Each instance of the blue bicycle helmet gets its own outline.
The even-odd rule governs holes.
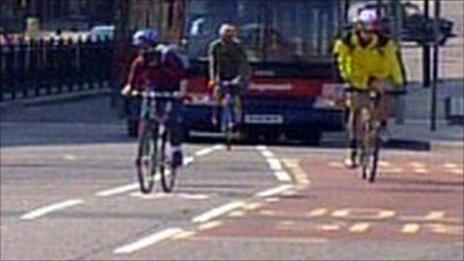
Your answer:
[[[143,44],[149,45],[152,46],[156,45],[159,41],[159,35],[157,30],[155,29],[141,29],[143,30],[139,30],[133,35],[132,40],[132,44],[135,46],[139,46]]]

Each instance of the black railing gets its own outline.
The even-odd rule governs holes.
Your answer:
[[[82,90],[107,87],[111,77],[111,68],[113,56],[113,41],[108,39],[101,39],[85,41],[81,40],[75,41],[62,39],[56,40],[47,41],[41,40],[32,40],[15,43],[4,44],[0,45],[0,101],[37,96],[52,95],[57,93],[81,91]]]

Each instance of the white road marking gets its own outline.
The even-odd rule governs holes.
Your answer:
[[[245,215],[245,212],[244,211],[236,210],[238,211],[234,211],[230,212],[228,216],[233,217],[241,217]]]
[[[132,184],[126,185],[106,190],[95,193],[95,196],[100,197],[106,197],[124,193],[137,189],[140,185],[138,183],[134,183]],[[201,152],[202,155],[205,155],[222,148],[222,145],[214,145],[216,146],[209,147],[196,152],[195,155],[196,155]],[[183,165],[186,166],[194,162],[194,157],[190,156],[185,158]],[[159,181],[159,175],[155,177],[155,181]],[[205,153],[206,149],[208,151]]]
[[[215,146],[208,147],[200,150],[194,153],[196,157],[197,156],[204,156],[213,152],[216,150],[219,150],[223,148],[223,146],[221,145],[213,145]]]
[[[289,174],[285,171],[275,171],[274,174],[277,178],[279,181],[286,182],[290,182],[291,180],[291,178]]]
[[[183,166],[187,166],[193,163],[194,162],[194,158],[192,157],[186,157],[183,163]]]
[[[78,159],[73,155],[69,154],[66,154],[62,157],[66,160],[70,160],[70,161]]]
[[[258,149],[262,155],[266,160],[270,168],[270,169],[274,171],[273,173],[274,175],[278,180],[283,182],[287,182],[291,181],[291,177],[290,176],[287,172],[283,170],[283,167],[281,161],[275,156],[273,152],[269,150],[266,146],[260,145],[256,147],[257,151]]]
[[[83,203],[83,200],[79,199],[73,199],[69,200],[57,203],[37,209],[27,213],[22,216],[21,217],[22,220],[31,220],[45,215],[49,213],[54,211],[59,210],[73,206],[78,205]]]
[[[218,207],[192,218],[191,221],[195,223],[202,223],[208,221],[224,214],[233,210],[241,207],[245,205],[245,201],[234,201],[227,204]]]
[[[169,228],[162,231],[156,233],[124,246],[118,248],[113,251],[114,254],[129,254],[149,246],[156,243],[172,237],[177,234],[178,234],[184,231],[183,230],[179,228]]]
[[[293,188],[293,185],[289,184],[285,184],[283,185],[282,185],[272,188],[256,193],[255,196],[260,198],[272,196],[278,194],[279,194],[292,188]]]
[[[360,222],[362,223],[357,223],[350,227],[349,231],[352,233],[362,233],[366,231],[369,228],[370,224],[366,222]]]
[[[98,192],[95,195],[98,197],[104,197],[111,196],[115,195],[120,194],[134,190],[140,187],[138,183],[133,183],[131,184],[122,186],[111,189]]]
[[[282,170],[282,166],[280,162],[277,158],[268,158],[267,161],[268,163],[270,168],[275,171],[278,171]]]
[[[401,232],[405,234],[414,234],[418,232],[420,228],[420,225],[416,223],[409,223],[402,226]]]
[[[182,193],[178,194],[173,194],[176,195],[177,195],[182,198],[195,200],[199,200],[208,199],[209,197],[208,195],[202,194],[193,194]]]

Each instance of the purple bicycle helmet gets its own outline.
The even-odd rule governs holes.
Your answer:
[[[155,29],[141,29],[143,30],[139,30],[133,35],[132,40],[132,44],[135,46],[139,46],[144,44],[152,46],[157,44],[159,41],[159,35],[157,30]]]

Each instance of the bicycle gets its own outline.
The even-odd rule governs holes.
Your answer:
[[[170,131],[167,123],[169,119],[173,101],[179,98],[179,92],[159,92],[152,91],[148,92],[133,92],[132,96],[141,96],[144,104],[148,109],[147,114],[142,117],[139,127],[139,137],[136,161],[137,175],[142,193],[150,193],[153,189],[155,182],[155,177],[157,169],[161,176],[161,184],[164,192],[172,192],[175,185],[177,166],[172,165],[171,153],[168,154],[170,145],[169,140]]]
[[[369,95],[369,105],[361,107],[359,125],[361,129],[361,137],[360,144],[358,144],[359,156],[360,154],[361,173],[362,179],[366,180],[370,183],[374,182],[376,177],[380,151],[382,143],[380,137],[385,128],[382,124],[380,119],[376,117],[374,112],[377,108],[381,95],[401,95],[405,94],[405,90],[393,90],[384,88],[382,93],[378,90],[373,90],[362,92]]]
[[[231,149],[232,143],[234,136],[234,129],[237,123],[236,118],[237,116],[234,110],[234,88],[239,88],[236,84],[229,81],[221,81],[220,86],[224,94],[222,101],[221,127],[221,132],[225,133],[226,147],[229,152]]]

